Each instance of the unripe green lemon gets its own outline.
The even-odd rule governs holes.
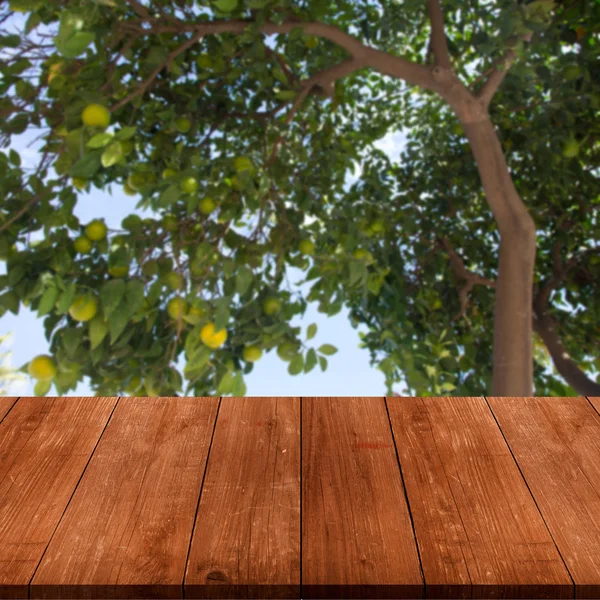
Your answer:
[[[372,258],[372,257],[371,253],[367,250],[362,248],[357,248],[353,253],[353,257],[360,260],[364,259],[368,259]]]
[[[212,60],[209,54],[203,53],[205,54],[201,54],[197,59],[196,62],[198,66],[204,69],[210,69],[212,66]]]
[[[211,348],[215,349],[223,345],[227,338],[227,331],[223,329],[215,333],[215,327],[213,322],[207,324],[201,329],[200,336],[202,343]]]
[[[379,219],[376,219],[378,220],[374,220],[370,225],[370,228],[373,233],[380,233],[384,231],[385,229],[385,224],[383,220]]]
[[[128,393],[134,392],[140,388],[142,382],[141,379],[138,375],[134,375],[125,389],[125,391],[130,392]]]
[[[120,278],[124,277],[128,274],[129,270],[130,269],[126,266],[116,266],[116,265],[108,268],[108,274],[115,278]]]
[[[291,360],[297,351],[296,346],[294,343],[286,341],[280,344],[277,349],[277,354],[279,358],[287,362]]]
[[[172,232],[177,231],[179,226],[178,220],[172,215],[166,215],[163,217],[162,224],[165,230]]]
[[[578,143],[575,139],[570,139],[564,144],[562,152],[562,156],[569,158],[577,156],[579,153],[580,148]]]
[[[195,323],[197,324],[206,313],[207,312],[205,308],[193,306],[190,308],[187,316],[190,316],[195,318]]]
[[[133,173],[129,175],[127,181],[127,185],[134,190],[138,191],[146,184],[147,180],[146,176],[142,173]]]
[[[193,177],[187,177],[182,180],[180,186],[182,191],[185,193],[191,194],[197,191],[198,187],[198,181]]]
[[[562,74],[563,78],[567,81],[572,81],[580,77],[581,73],[581,67],[578,65],[568,65],[562,70]]]
[[[171,168],[165,168],[162,173],[162,177],[163,179],[167,179],[173,177],[177,175],[177,171]]]
[[[89,104],[83,111],[81,116],[84,124],[88,126],[106,128],[110,123],[110,113],[107,108],[99,104]]]
[[[123,186],[123,190],[126,195],[131,196],[135,196],[137,193],[137,191],[130,187],[128,183],[126,181],[125,184]]]
[[[305,255],[311,255],[313,254],[315,249],[315,245],[313,241],[306,239],[302,239],[304,240],[301,240],[298,247],[300,252]]]
[[[204,197],[199,204],[199,209],[203,214],[207,215],[211,213],[216,207],[216,203],[212,198],[208,197]]]
[[[262,349],[255,345],[244,347],[243,352],[243,359],[248,362],[254,362],[260,359],[262,355]]]
[[[142,227],[142,219],[138,215],[134,214],[130,214],[122,220],[121,225],[122,228],[131,231],[136,231]]]
[[[263,306],[263,312],[267,315],[272,315],[278,312],[281,308],[281,303],[279,299],[275,298],[269,298],[264,301]]]
[[[97,219],[92,221],[86,226],[85,230],[85,234],[90,240],[95,241],[100,241],[106,238],[107,232],[107,225],[101,220]]]
[[[243,156],[241,157],[236,157],[234,160],[234,167],[237,172],[252,171],[254,167],[252,161],[247,157]]]
[[[148,261],[143,265],[142,270],[142,274],[147,277],[153,277],[159,273],[159,267],[157,261],[153,259]]]
[[[177,272],[173,271],[168,273],[167,273],[164,280],[167,286],[172,290],[177,290],[181,288],[183,284],[184,279],[182,275]]]
[[[37,355],[29,364],[28,371],[31,377],[37,380],[44,381],[49,381],[53,379],[57,372],[56,364],[50,356],[46,355]]]
[[[318,38],[314,36],[308,36],[307,38],[306,36],[304,42],[306,47],[310,49],[313,49],[317,47],[319,42]]]
[[[85,189],[85,188],[87,184],[87,180],[79,177],[73,177],[72,179],[72,183],[76,189],[81,190]]]
[[[69,309],[69,313],[74,320],[81,322],[86,322],[94,318],[97,312],[98,306],[98,301],[95,296],[77,295],[74,299]]]
[[[168,302],[167,307],[167,313],[172,319],[177,320],[187,314],[188,310],[188,305],[183,299],[179,298],[173,298]]]
[[[191,126],[191,121],[186,117],[180,117],[176,119],[175,124],[176,127],[179,132],[184,133],[188,132]]]
[[[91,252],[93,245],[93,243],[87,236],[83,235],[75,239],[74,244],[74,248],[78,253],[85,254]]]

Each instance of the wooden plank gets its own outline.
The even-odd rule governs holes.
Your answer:
[[[423,582],[415,540],[383,397],[332,397],[302,398],[302,598],[422,598]]]
[[[0,397],[0,423],[8,413],[16,402],[18,397]]]
[[[589,397],[588,399],[589,401],[598,413],[600,414],[600,397]]]
[[[186,559],[208,451],[218,405],[218,398],[148,398],[122,397],[43,558],[30,586],[30,598],[181,598]]]
[[[27,598],[29,582],[70,499],[116,403],[116,398],[21,397],[0,424],[0,598]]]
[[[222,398],[193,536],[185,580],[185,597],[208,598],[300,598],[300,398],[233,398]]]
[[[573,587],[571,579],[484,398],[392,397],[387,401],[419,547],[428,598],[573,598]],[[526,407],[522,407],[520,413],[526,413]]]
[[[522,398],[487,398],[490,405],[573,579],[577,598],[600,598],[600,416],[584,397]]]

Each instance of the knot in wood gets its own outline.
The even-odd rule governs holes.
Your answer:
[[[224,583],[228,581],[227,575],[219,570],[213,570],[208,573],[206,577],[206,583]]]

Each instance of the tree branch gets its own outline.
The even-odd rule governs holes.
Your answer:
[[[530,31],[519,36],[514,36],[508,40],[507,44],[508,48],[502,56],[494,62],[491,68],[491,73],[480,90],[476,94],[476,98],[478,98],[484,107],[487,108],[497,90],[501,84],[507,73],[517,57],[517,52],[513,49],[520,40],[530,41],[534,32]]]
[[[441,0],[427,0],[427,10],[431,24],[430,47],[433,51],[435,65],[443,68],[452,69],[451,61],[444,29],[444,23],[443,12],[441,6]]]
[[[463,259],[460,256],[454,249],[446,238],[441,237],[437,237],[438,245],[441,245],[449,255],[450,265],[457,278],[464,280],[464,283],[459,290],[460,308],[460,312],[450,320],[454,321],[465,316],[468,300],[468,294],[474,285],[483,285],[494,288],[497,284],[493,281],[478,275],[466,269]]]

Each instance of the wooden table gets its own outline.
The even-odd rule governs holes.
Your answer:
[[[600,398],[411,398],[389,397],[256,398],[2,397],[0,401],[0,598],[600,598]]]

